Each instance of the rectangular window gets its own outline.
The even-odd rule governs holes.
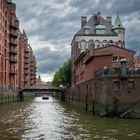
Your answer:
[[[127,90],[128,88],[128,93],[132,93],[134,91],[135,85],[134,81],[128,81],[128,86]]]
[[[96,30],[96,34],[105,34],[105,30],[103,30],[99,29],[101,30]]]
[[[120,82],[118,81],[113,81],[113,90],[120,90]]]

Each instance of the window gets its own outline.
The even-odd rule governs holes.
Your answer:
[[[112,59],[113,62],[120,62],[120,60],[126,58],[122,56],[113,56]]]
[[[113,90],[120,90],[120,82],[116,80],[114,81],[113,82]]]
[[[105,40],[103,40],[102,45],[103,43],[103,47],[107,46],[108,44],[109,43]]]
[[[123,40],[123,46],[121,47],[125,47],[125,42]]]
[[[80,80],[84,79],[84,72],[81,72],[80,76]]]
[[[120,40],[119,39],[118,44],[119,47],[124,47],[122,45],[122,41]]]
[[[88,45],[88,47],[92,47],[94,44],[94,40],[89,40]]]
[[[118,61],[118,57],[117,56],[113,56],[112,60],[113,62],[117,62]]]
[[[127,90],[128,88],[128,93],[132,93],[134,91],[135,85],[134,81],[128,81],[128,86]]]
[[[109,45],[113,45],[114,43],[111,39],[109,42]]]
[[[101,41],[97,40],[95,42],[95,48],[99,48],[100,46],[100,42]]]
[[[87,34],[89,34],[89,32],[90,34],[89,29],[84,29],[84,33]]]
[[[120,30],[119,29],[118,34],[121,34],[123,32]]]
[[[85,40],[82,40],[80,43],[80,48],[79,48],[81,53],[85,51],[87,47],[87,44]]]
[[[103,30],[99,29],[101,30],[96,30],[96,34],[105,34],[105,30]]]

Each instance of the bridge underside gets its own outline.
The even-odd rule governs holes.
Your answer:
[[[34,89],[36,88],[32,89],[30,88],[26,88],[18,91],[20,92],[24,92],[25,93],[29,92],[42,93],[55,93],[53,92],[58,93],[64,93],[64,90],[62,89],[56,89],[58,88],[50,89]]]

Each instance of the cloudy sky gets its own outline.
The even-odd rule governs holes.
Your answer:
[[[126,29],[126,47],[135,50],[139,55],[140,51],[140,19],[140,0],[13,0],[17,5],[17,15],[19,19],[20,23],[20,28],[25,30],[27,34],[29,39],[29,43],[30,43],[34,51],[37,61],[37,66],[38,74],[42,74],[41,75],[42,80],[47,81],[52,80],[54,72],[59,69],[59,68],[70,56],[70,44],[74,34],[80,29],[80,20],[81,16],[86,16],[91,17],[92,13],[96,13],[97,11],[101,11],[103,17],[112,16],[114,22],[117,12],[116,12],[118,8],[120,18],[121,18],[123,25]]]

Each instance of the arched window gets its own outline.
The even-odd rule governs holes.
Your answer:
[[[97,40],[95,42],[95,48],[99,48],[100,46],[100,42],[101,41]]]
[[[93,41],[92,39],[88,41],[88,47],[93,47],[94,45],[94,39]]]
[[[121,47],[125,47],[125,42],[123,40],[123,46]]]
[[[113,40],[110,40],[109,43],[109,45],[113,45],[114,44]]]
[[[87,48],[87,42],[85,40],[81,40],[80,44],[80,48],[79,48],[81,53],[85,51]]]
[[[122,41],[120,39],[118,42],[118,46],[121,47],[122,47]]]
[[[103,47],[107,46],[108,44],[109,43],[105,40],[103,40],[102,45],[103,43]]]

